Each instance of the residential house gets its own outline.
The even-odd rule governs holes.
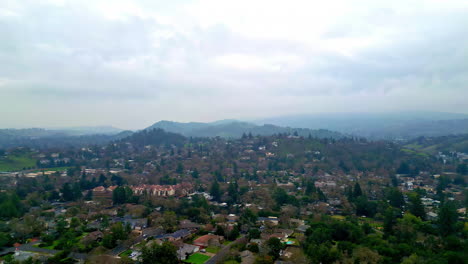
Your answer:
[[[184,239],[188,237],[193,234],[192,233],[191,230],[185,229],[181,229],[169,234],[165,234],[156,236],[155,238],[158,239],[168,241],[176,241]]]
[[[199,251],[200,249],[200,247],[195,245],[192,245],[184,243],[178,248],[177,253],[178,259],[184,261],[182,260],[186,260],[190,255]]]
[[[268,216],[270,217],[258,217],[257,222],[260,222],[262,224],[268,223],[273,225],[277,225],[279,224],[279,220],[278,217]]]
[[[224,240],[224,237],[222,236],[215,235],[211,234],[207,234],[207,235],[202,236],[193,241],[193,244],[200,247],[205,248],[209,246],[220,246]]]

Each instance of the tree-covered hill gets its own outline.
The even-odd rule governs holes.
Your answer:
[[[183,136],[177,133],[167,132],[162,129],[147,129],[134,133],[131,135],[120,140],[119,143],[129,143],[135,146],[140,147],[151,145],[155,146],[164,145],[170,145],[181,146],[185,143],[187,139]]]
[[[454,151],[468,153],[468,134],[464,134],[462,135],[456,135],[436,137],[420,137],[416,139],[409,141],[405,146],[405,147],[416,150],[429,153],[445,152],[449,152]]]
[[[284,127],[268,124],[262,125],[258,125],[251,123],[232,120],[225,120],[209,123],[198,123],[192,122],[188,123],[184,123],[168,121],[160,121],[147,128],[148,129],[159,128],[167,131],[181,134],[185,136],[198,137],[214,137],[235,138],[239,138],[244,134],[260,135],[265,136],[277,134],[295,134],[305,137],[311,135],[312,137],[323,138],[342,138],[343,134],[336,132],[323,129],[316,129],[298,128]]]

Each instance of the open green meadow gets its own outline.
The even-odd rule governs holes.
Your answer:
[[[30,168],[34,168],[36,165],[36,159],[32,158],[30,154],[21,154],[17,155],[9,155],[5,157],[0,158],[0,171],[16,171]]]

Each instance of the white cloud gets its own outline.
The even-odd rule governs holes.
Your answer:
[[[290,71],[294,69],[299,68],[304,65],[304,63],[299,56],[289,55],[266,57],[262,57],[253,55],[243,54],[233,54],[227,54],[219,56],[214,58],[214,63],[219,66],[223,66],[235,70],[249,71],[253,71],[280,72],[285,72]]]

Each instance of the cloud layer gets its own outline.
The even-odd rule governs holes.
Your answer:
[[[111,124],[125,128],[141,128],[161,119],[185,121],[206,121],[225,118],[251,118],[300,113],[355,111],[429,110],[468,113],[468,5],[466,1],[395,0],[386,2],[369,0],[297,1],[223,1],[215,0],[143,1],[121,0],[107,1],[7,0],[0,10],[0,95],[1,127],[13,127]]]

